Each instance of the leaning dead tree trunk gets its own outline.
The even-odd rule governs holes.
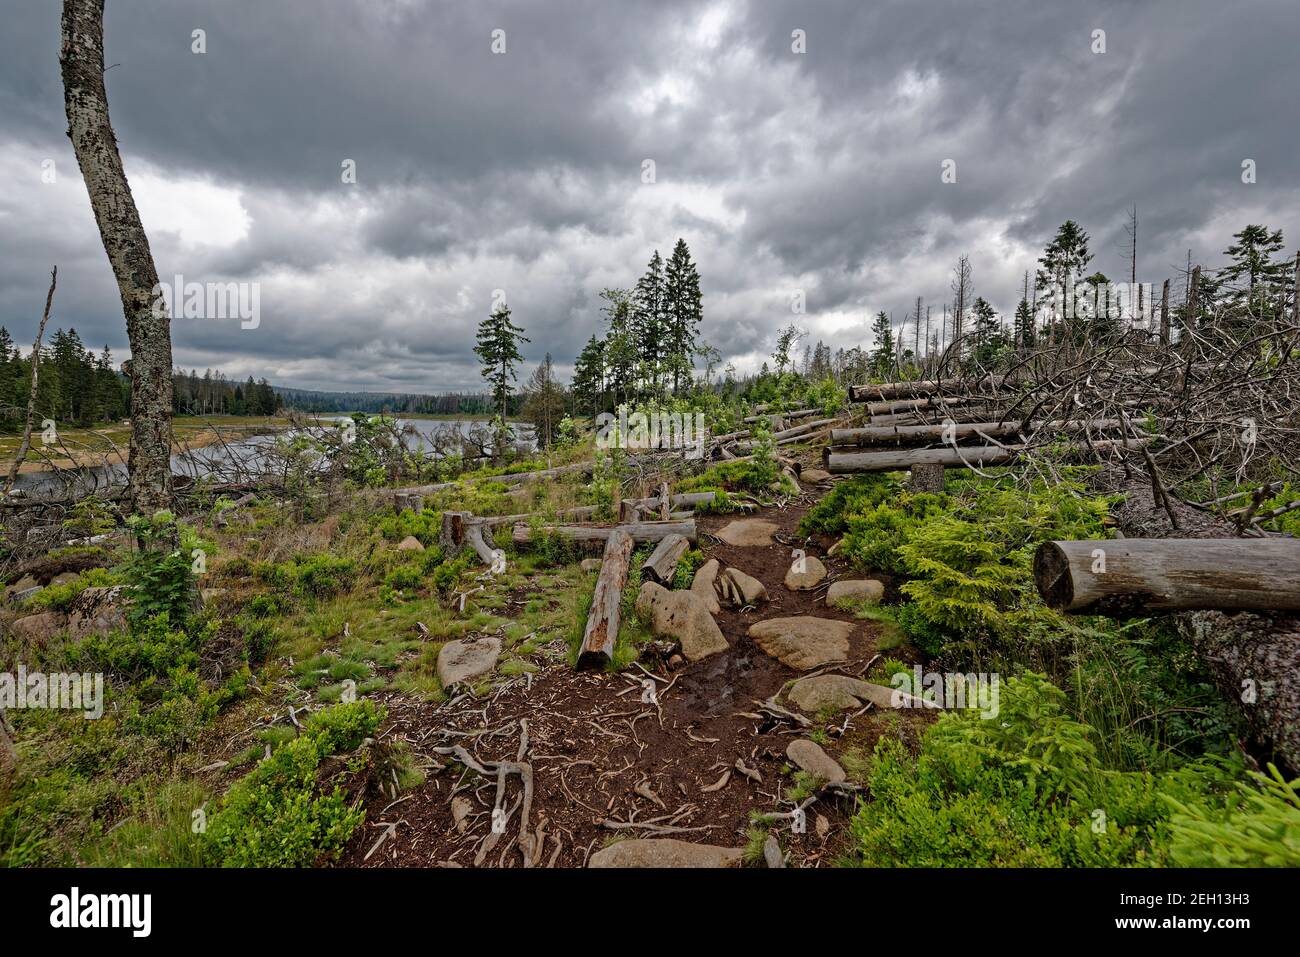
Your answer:
[[[590,610],[576,664],[578,668],[603,665],[612,659],[619,629],[622,593],[627,580],[629,562],[633,547],[633,537],[623,529],[615,529],[607,538],[602,565],[595,587]]]
[[[1300,540],[1288,539],[1130,539],[1046,542],[1039,546],[1034,561],[1035,582],[1047,605],[1069,612],[1120,613],[1147,611],[1210,610],[1233,611],[1300,611]]]
[[[131,433],[128,467],[132,508],[146,514],[171,505],[172,483],[170,462],[172,433],[172,350],[168,315],[158,300],[158,275],[147,238],[126,177],[110,120],[104,79],[103,0],[63,0],[61,68],[70,137],[88,192],[103,244],[117,280],[131,352]]]
[[[13,486],[30,447],[37,398],[41,345],[51,309],[53,295],[55,291],[57,280],[57,265],[51,271],[51,280],[43,313],[33,347],[31,361],[30,389],[24,424],[22,439],[11,466],[4,490],[6,497]]]

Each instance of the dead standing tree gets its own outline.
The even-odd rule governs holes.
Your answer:
[[[104,79],[103,0],[63,0],[60,62],[70,137],[89,195],[99,231],[119,288],[131,353],[131,434],[128,463],[131,505],[135,511],[148,514],[171,505],[172,489],[170,462],[172,431],[172,351],[167,311],[154,308],[158,285],[157,269],[125,173],[110,120]]]

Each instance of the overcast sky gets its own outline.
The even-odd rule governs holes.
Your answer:
[[[666,256],[678,236],[686,238],[702,275],[705,338],[741,371],[755,370],[791,318],[831,346],[869,345],[868,316],[883,308],[900,321],[918,295],[940,309],[957,256],[970,254],[976,291],[1010,314],[1022,276],[1061,221],[1072,217],[1091,233],[1096,269],[1127,279],[1125,209],[1139,206],[1139,280],[1160,284],[1187,256],[1217,266],[1234,230],[1251,221],[1283,229],[1291,251],[1300,239],[1300,16],[1284,0],[947,3],[803,0],[711,2],[408,0],[107,0],[106,75],[112,119],[161,276],[260,283],[260,322],[174,320],[176,364],[301,387],[429,392],[480,387],[472,334],[500,288],[531,339],[524,376],[548,350],[566,374],[583,342],[601,327],[599,290],[633,284],[656,247]],[[0,40],[0,320],[19,342],[31,343],[52,264],[60,273],[51,326],[74,326],[88,344],[127,354],[121,306],[69,142],[58,70],[59,6],[54,0],[6,0]],[[1242,160],[1255,160],[1257,182],[1242,183]],[[804,290],[806,314],[791,316],[794,291]],[[206,53],[192,53],[194,29],[206,31]],[[346,159],[355,160],[357,183],[341,182]],[[944,160],[955,161],[956,183],[941,182]],[[493,30],[504,30],[505,53],[493,53]],[[643,183],[644,160],[654,160],[655,182]],[[794,30],[806,36],[806,53],[792,50]]]

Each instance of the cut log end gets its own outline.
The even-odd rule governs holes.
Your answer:
[[[1041,596],[1048,607],[1059,610],[1070,607],[1074,600],[1074,592],[1069,560],[1057,543],[1049,541],[1041,544],[1035,552],[1033,570],[1037,587]]]

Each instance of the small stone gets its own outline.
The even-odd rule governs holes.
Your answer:
[[[682,655],[674,653],[668,658],[667,665],[670,670],[678,670],[686,663],[685,659]]]
[[[588,868],[721,868],[738,866],[743,858],[743,848],[733,848],[689,842],[666,838],[621,840],[592,854],[588,862]]]
[[[784,856],[781,850],[779,842],[774,834],[769,833],[765,839],[763,847],[763,853],[765,862],[768,868],[785,868],[785,863]]]
[[[832,662],[847,659],[849,652],[849,637],[856,627],[851,623],[809,616],[797,616],[765,620],[751,625],[748,634],[763,651],[790,667],[800,670],[809,670]]]
[[[711,614],[717,615],[721,611],[715,589],[715,585],[720,566],[716,559],[710,559],[698,568],[691,584],[690,591],[700,597]]]
[[[884,586],[882,582],[872,579],[863,579],[859,580],[841,580],[831,584],[826,595],[825,602],[827,606],[838,607],[842,604],[851,605],[879,603],[884,595]]]
[[[501,651],[501,640],[495,636],[474,640],[455,640],[445,643],[439,651],[436,668],[439,680],[444,689],[456,684],[489,672],[494,668]]]
[[[36,585],[34,586],[11,592],[11,596],[14,602],[18,604],[24,603],[39,593],[44,590],[44,586]]]
[[[815,468],[803,469],[800,473],[800,479],[807,483],[820,483],[825,482],[831,479],[831,473]]]
[[[424,551],[424,546],[418,539],[413,536],[406,536],[397,546],[397,550],[402,551]]]
[[[466,820],[473,808],[472,802],[463,796],[459,795],[451,801],[451,809],[453,820],[457,833],[464,833],[468,826]]]
[[[588,573],[599,572],[603,564],[603,559],[599,558],[586,558],[581,561],[581,571]]]
[[[740,547],[760,547],[774,544],[773,535],[779,530],[779,526],[772,522],[761,519],[738,519],[729,523],[716,533],[717,537],[728,545]]]
[[[635,608],[656,636],[672,638],[680,643],[682,652],[686,659],[693,662],[727,650],[729,646],[720,629],[700,597],[691,591],[671,591],[656,583],[648,582],[642,585]]]
[[[725,573],[739,598],[735,603],[741,606],[752,605],[768,600],[768,592],[763,583],[757,579],[735,568],[728,568]]]
[[[816,556],[804,555],[793,562],[785,577],[785,586],[791,590],[811,590],[821,583],[827,575],[827,570],[824,565]]]
[[[802,770],[829,784],[843,783],[847,777],[842,767],[835,761],[816,743],[807,739],[797,739],[790,742],[786,753],[788,758]]]

